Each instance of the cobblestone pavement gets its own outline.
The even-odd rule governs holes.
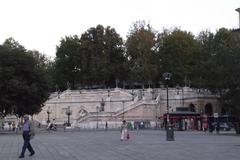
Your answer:
[[[222,134],[218,135],[200,132],[175,132],[175,141],[166,141],[166,135],[165,131],[153,130],[149,130],[145,131],[134,131],[130,132],[130,141],[120,141],[120,131],[97,131],[51,132],[42,132],[37,134],[31,142],[36,153],[33,157],[29,157],[27,151],[24,159],[29,160],[240,160],[240,137],[233,134]],[[23,141],[20,134],[0,134],[0,160],[13,160],[17,159],[22,147]]]

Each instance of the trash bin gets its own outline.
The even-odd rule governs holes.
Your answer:
[[[167,132],[167,138],[166,136],[167,140],[168,141],[174,141],[175,140],[174,137],[174,132],[173,125],[168,125],[166,132]]]

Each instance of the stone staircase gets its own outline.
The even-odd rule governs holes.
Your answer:
[[[154,105],[159,103],[160,96],[158,95],[156,100],[151,100],[153,101],[146,100],[144,99],[138,100],[138,97],[135,97],[132,103],[127,104],[129,105],[124,106],[124,112],[123,109],[119,109],[119,110],[113,113],[106,112],[98,113],[98,116],[97,113],[91,113],[80,119],[79,118],[75,119],[80,123],[83,122],[90,121],[97,118],[97,115],[100,120],[103,117],[109,117],[109,118],[113,117],[118,118],[123,114],[127,113],[127,112],[136,108],[142,105],[146,104],[150,104]]]

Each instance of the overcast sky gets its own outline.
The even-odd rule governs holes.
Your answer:
[[[61,39],[63,37],[71,35],[79,35],[79,36],[89,28],[94,27],[98,24],[115,28],[118,33],[125,39],[131,25],[138,20],[144,20],[150,23],[155,30],[160,31],[164,28],[168,28],[179,27],[183,30],[190,31],[196,35],[201,31],[207,29],[213,32],[222,27],[231,28],[237,28],[239,23],[238,20],[238,13],[234,10],[240,7],[240,0],[0,0],[0,43],[2,44],[6,38],[12,37],[27,49],[30,50],[35,49],[51,57],[55,57],[56,47]]]

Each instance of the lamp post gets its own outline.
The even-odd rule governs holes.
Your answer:
[[[70,107],[69,105],[66,111],[66,116],[67,114],[68,118],[67,126],[71,126],[70,121],[70,116],[72,113],[71,109],[70,111]]]
[[[168,90],[168,82],[171,78],[172,74],[168,72],[165,72],[163,75],[164,78],[166,82],[167,88],[167,115],[166,130],[166,137],[167,141],[174,141],[174,134],[173,127],[174,126],[170,125],[169,120],[169,105]]]
[[[98,116],[99,110],[99,106],[96,106],[97,118],[97,124],[96,128],[98,129]]]
[[[47,112],[48,117],[47,122],[48,123],[50,123],[50,116],[51,112],[50,107],[48,107],[46,112]]]

